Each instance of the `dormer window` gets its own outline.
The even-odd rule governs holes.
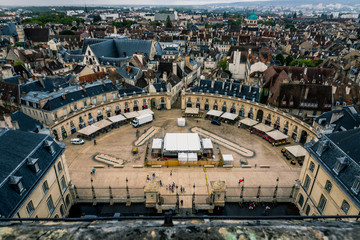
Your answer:
[[[40,169],[38,163],[38,158],[33,158],[29,157],[27,161],[27,164],[30,169],[34,172],[36,173],[39,172]]]
[[[360,176],[356,176],[355,179],[355,180],[351,188],[352,191],[356,194],[358,194],[360,190]]]
[[[316,152],[320,157],[322,153],[326,150],[328,143],[328,141],[327,140],[323,140],[319,142],[319,144],[318,148]]]
[[[24,187],[22,181],[22,177],[20,176],[10,176],[9,181],[9,182],[14,189],[19,193],[21,193],[24,189]]]
[[[45,147],[49,152],[50,153],[52,154],[50,155],[54,155],[55,153],[54,145],[52,144],[55,142],[48,140],[46,140],[45,143]]]
[[[341,170],[342,170],[347,166],[348,162],[347,157],[341,157],[337,158],[337,161],[333,169],[333,171],[337,174],[339,174]]]

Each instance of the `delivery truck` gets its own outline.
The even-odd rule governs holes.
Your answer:
[[[142,125],[153,121],[153,115],[151,114],[145,114],[134,118],[132,122],[133,127],[137,128],[138,127]]]

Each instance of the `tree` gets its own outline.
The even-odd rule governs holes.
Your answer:
[[[101,19],[100,15],[95,15],[93,19],[94,24],[96,22],[102,21],[101,20]]]
[[[166,21],[166,28],[172,28],[173,26],[169,15],[168,14]]]
[[[297,14],[296,11],[293,15],[293,18],[297,18]]]
[[[285,59],[283,55],[283,54],[280,53],[276,55],[275,58],[277,60],[281,62],[281,65],[283,65],[285,61]]]
[[[219,61],[219,65],[224,72],[227,68],[228,62],[226,58],[223,58],[223,59]]]
[[[60,35],[75,35],[75,33],[73,31],[69,30],[64,30],[60,32]]]
[[[151,21],[150,24],[152,26],[161,26],[161,23],[157,21]]]
[[[291,55],[289,55],[285,58],[285,62],[288,67],[290,64],[294,59]]]
[[[20,61],[15,61],[14,66],[16,66],[23,65],[24,67],[24,62]]]

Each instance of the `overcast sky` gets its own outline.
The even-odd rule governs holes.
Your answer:
[[[129,4],[136,5],[162,5],[166,4],[171,5],[192,5],[196,4],[197,5],[201,4],[214,3],[219,3],[242,2],[248,2],[263,1],[267,0],[168,0],[164,1],[158,0],[102,0],[44,0],[15,0],[17,1],[0,0],[0,5],[6,5],[27,6],[49,6],[80,5],[84,5],[85,3],[88,5],[125,5]]]

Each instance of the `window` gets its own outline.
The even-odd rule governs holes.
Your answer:
[[[61,173],[63,168],[62,167],[61,162],[57,162],[59,163],[57,164],[59,175]]]
[[[47,200],[47,202],[46,200],[47,204],[50,214],[52,214],[55,209],[52,198],[52,196],[50,195]]]
[[[42,186],[44,194],[46,194],[47,193],[49,189],[48,183],[49,182],[45,181]]]
[[[95,97],[93,100],[93,104],[96,105],[97,101],[97,99]]]
[[[304,198],[302,194],[299,194],[299,198],[298,202],[300,206],[301,208],[304,202]]]
[[[356,176],[356,178],[353,184],[351,190],[352,188],[352,191],[356,194],[358,194],[360,189],[360,176]]]
[[[27,204],[26,208],[29,216],[31,216],[35,209],[32,201],[31,201]]]
[[[62,205],[61,204],[60,209],[61,216],[64,216],[64,205]]]
[[[113,99],[116,99],[116,93],[113,93]]]
[[[64,177],[65,176],[63,176],[60,181],[61,183],[62,190],[64,193],[67,187]]]
[[[92,119],[92,116],[90,112],[88,115],[88,119]]]
[[[333,167],[334,172],[338,174],[340,170],[341,166],[341,162],[339,161],[337,161],[337,162],[334,168]]]
[[[311,180],[309,176],[307,174],[306,176],[303,187],[305,190],[306,192],[308,190]]]
[[[325,189],[329,194],[332,188],[332,183],[328,180],[327,180],[325,185]]]
[[[346,214],[347,214],[350,208],[350,207],[349,203],[345,200],[344,200],[341,207],[342,211]]]
[[[65,203],[68,208],[70,204],[70,195],[68,194],[65,199]]]
[[[77,110],[77,105],[75,103],[74,107],[74,110]]]
[[[318,206],[319,211],[322,213],[325,207],[327,200],[324,196],[325,195],[321,195]]]
[[[85,108],[87,106],[87,102],[85,101],[83,103]]]
[[[106,102],[106,95],[103,95],[103,101]]]
[[[310,162],[309,170],[312,172],[314,171],[315,165],[313,162]]]

